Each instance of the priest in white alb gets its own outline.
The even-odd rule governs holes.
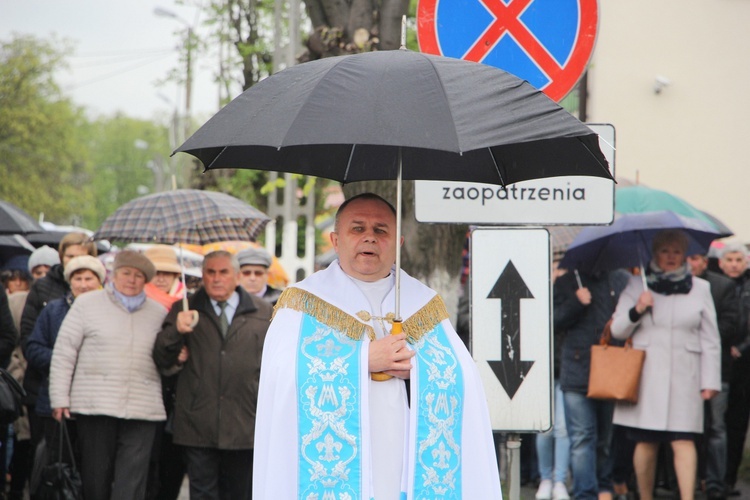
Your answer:
[[[394,500],[439,499],[492,500],[501,498],[500,483],[486,400],[476,366],[450,322],[442,299],[432,290],[401,271],[401,310],[403,333],[391,335],[395,306],[396,213],[392,205],[378,196],[368,193],[348,199],[339,209],[331,239],[339,260],[286,290],[280,298],[264,344],[256,424],[253,490],[254,500]]]

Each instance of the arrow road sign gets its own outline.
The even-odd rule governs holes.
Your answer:
[[[521,353],[520,300],[534,298],[513,263],[510,260],[487,297],[489,299],[501,299],[501,339],[502,361],[488,360],[490,366],[508,395],[512,399],[516,393],[530,369],[534,365],[534,361],[522,361]]]
[[[471,232],[470,296],[471,324],[471,351],[482,380],[494,430],[512,432],[544,432],[552,426],[552,393],[551,304],[551,250],[548,230],[540,228],[497,228],[480,227]]]

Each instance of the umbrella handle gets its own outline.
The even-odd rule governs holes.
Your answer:
[[[383,372],[375,372],[370,374],[373,381],[385,381],[394,377]],[[402,333],[403,329],[403,323],[399,320],[394,320],[392,326],[391,335],[396,335]]]
[[[183,310],[186,312],[192,312],[193,316],[193,318],[190,324],[190,328],[195,328],[197,325],[199,321],[199,311],[195,310],[190,311],[188,308],[187,301],[185,298],[183,301]]]
[[[187,290],[184,268],[183,251],[182,243],[179,244],[180,254],[180,262],[181,274],[182,282],[184,286],[184,291],[182,299],[183,311],[187,312],[190,310],[188,301]],[[199,321],[199,315],[198,311],[193,311],[193,319],[190,325],[191,329],[196,327]]]
[[[578,269],[575,269],[574,272],[577,284],[579,289],[582,288],[583,288],[582,279],[581,281],[580,275]]]

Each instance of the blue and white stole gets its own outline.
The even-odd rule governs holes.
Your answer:
[[[296,368],[298,397],[299,498],[307,500],[360,500],[370,479],[362,467],[363,419],[369,417],[362,414],[362,370],[368,366],[361,366],[363,339],[366,334],[372,340],[375,336],[372,327],[308,292],[297,288],[289,288],[282,295],[276,308],[287,307],[304,313],[299,337]],[[441,298],[437,296],[403,322],[408,341],[417,352],[412,382],[411,444],[407,461],[411,463],[407,482],[413,493],[407,497],[417,499],[461,499],[461,437],[463,402],[463,373],[456,354],[441,323],[448,315]]]

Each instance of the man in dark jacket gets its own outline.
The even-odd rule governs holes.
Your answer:
[[[728,244],[721,250],[719,265],[723,273],[734,282],[739,308],[737,342],[731,349],[733,361],[730,367],[728,403],[726,413],[727,445],[727,457],[725,481],[729,492],[734,491],[734,485],[737,479],[737,474],[743,455],[745,439],[750,419],[750,340],[748,333],[750,310],[750,270],[748,270],[748,252],[743,244]]]
[[[704,417],[703,451],[705,455],[705,479],[707,498],[713,500],[725,498],[724,478],[726,473],[727,437],[725,418],[728,402],[729,380],[731,361],[731,347],[737,344],[737,332],[739,316],[739,309],[735,284],[732,280],[718,273],[708,270],[708,258],[703,255],[693,255],[688,258],[691,268],[692,274],[709,282],[716,313],[722,348],[722,389],[716,396],[705,402]]]
[[[608,401],[587,399],[591,346],[598,343],[603,329],[613,313],[621,292],[627,283],[628,275],[621,270],[599,275],[589,275],[570,272],[556,279],[553,290],[554,312],[554,329],[565,331],[560,372],[560,384],[563,392],[567,430],[570,441],[571,467],[573,478],[573,496],[578,500],[596,500],[601,492],[612,492],[612,460],[610,453],[614,404]]]
[[[190,311],[183,311],[181,303],[174,304],[154,345],[154,360],[161,369],[168,369],[176,364],[178,355],[183,346],[188,346],[189,357],[179,375],[177,384],[173,434],[175,443],[184,447],[190,485],[190,498],[231,499],[251,499],[255,420],[262,349],[273,309],[268,302],[250,296],[239,284],[239,262],[229,252],[217,251],[206,255],[203,264],[203,286],[190,300]]]

